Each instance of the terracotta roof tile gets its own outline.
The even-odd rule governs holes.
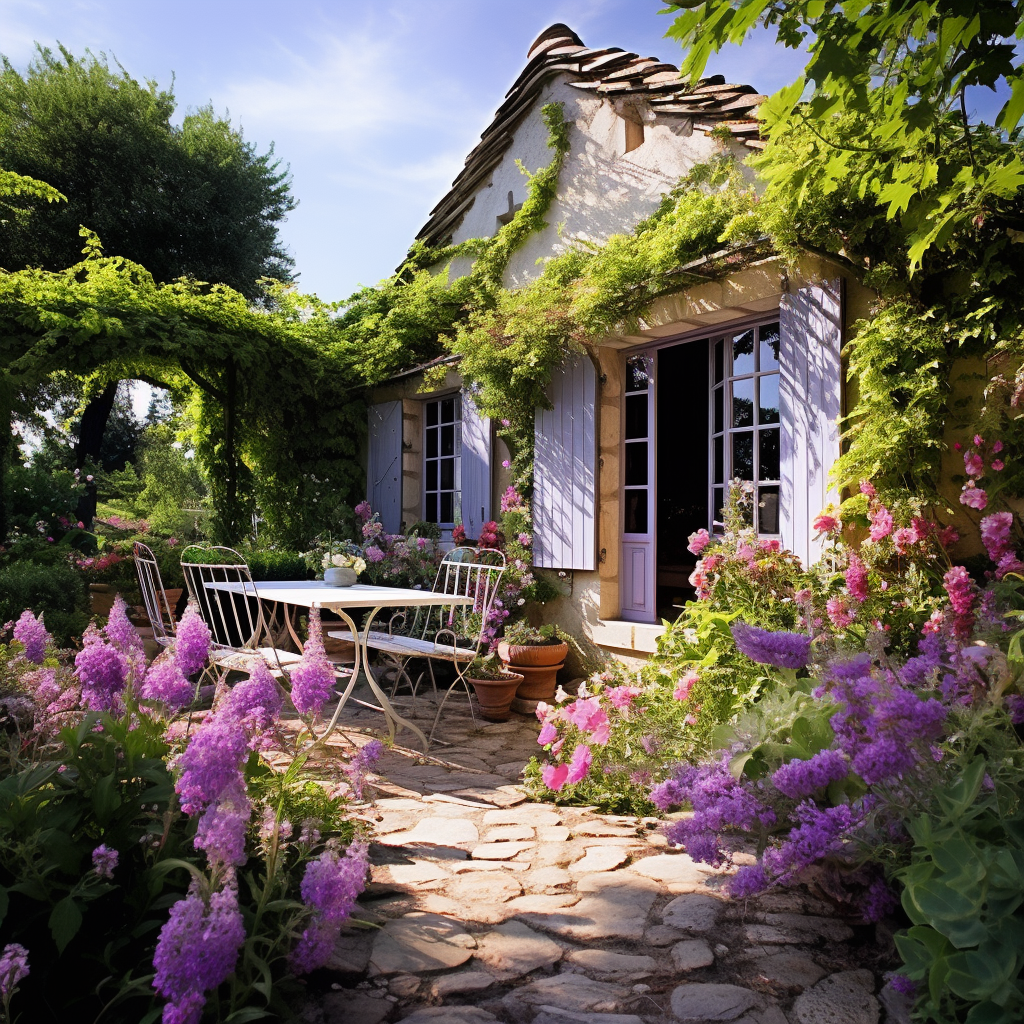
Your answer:
[[[514,129],[531,108],[547,81],[564,74],[575,88],[613,97],[627,96],[645,98],[657,116],[693,120],[693,129],[707,133],[724,122],[738,141],[752,149],[763,149],[755,110],[765,98],[749,85],[726,83],[721,75],[702,79],[694,88],[681,79],[677,66],[614,47],[588,48],[570,27],[558,22],[541,33],[529,48],[526,65],[507,93],[493,120],[467,158],[449,193],[437,205],[417,237],[433,246],[448,241],[472,203],[476,188],[505,154],[514,136]]]

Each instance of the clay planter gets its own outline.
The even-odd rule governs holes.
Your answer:
[[[506,721],[510,716],[511,704],[519,686],[523,683],[523,676],[513,672],[509,672],[501,679],[477,679],[468,677],[476,693],[482,716],[489,721]]]
[[[566,643],[536,645],[510,645],[501,640],[498,646],[498,654],[504,664],[512,670],[523,674],[524,681],[517,691],[516,698],[523,700],[554,700],[557,673],[564,663],[569,647]]]

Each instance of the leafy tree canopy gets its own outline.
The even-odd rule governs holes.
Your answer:
[[[0,78],[0,162],[13,190],[52,200],[62,193],[68,200],[26,215],[15,202],[0,237],[0,265],[10,270],[33,266],[56,271],[79,262],[79,229],[83,224],[101,236],[108,252],[146,266],[157,281],[168,282],[184,276],[225,284],[249,298],[260,297],[260,278],[290,279],[293,263],[278,239],[278,225],[294,206],[288,174],[270,150],[262,154],[234,127],[207,107],[187,115],[179,127],[170,122],[176,108],[173,92],[137,82],[125,70],[89,53],[79,59],[62,47],[58,54],[42,48],[23,74],[4,57]],[[47,182],[53,193],[41,193],[22,176]]]
[[[843,191],[880,206],[906,243],[909,272],[917,273],[929,248],[940,248],[995,213],[1009,218],[1011,230],[1024,228],[1017,197],[1024,182],[1024,163],[1015,143],[1024,109],[1024,79],[1017,44],[1024,32],[1024,3],[1014,0],[683,0],[669,4],[668,12],[681,11],[668,32],[688,50],[681,69],[694,80],[701,76],[710,56],[727,43],[742,43],[756,26],[773,27],[781,44],[798,49],[810,41],[804,74],[770,98],[760,111],[772,147],[799,146],[799,158],[772,169],[773,154],[765,153],[760,173],[793,195],[797,206],[810,194]],[[968,88],[1004,89],[1009,95],[993,125],[970,122]]]

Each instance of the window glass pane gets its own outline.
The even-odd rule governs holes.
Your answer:
[[[732,427],[748,427],[754,424],[754,378],[747,378],[741,380],[737,380],[732,383]]]
[[[721,522],[723,513],[724,503],[724,488],[717,487],[713,489],[713,504],[712,515],[714,520]]]
[[[762,534],[777,534],[779,530],[779,487],[760,487],[759,492],[758,515],[758,532]]]
[[[455,484],[455,461],[452,457],[440,460],[440,490],[450,490],[454,488]]]
[[[648,516],[648,493],[646,489],[626,489],[625,494],[625,533],[646,533]]]
[[[750,330],[735,336],[732,341],[733,363],[731,374],[735,376],[754,372],[754,331]]]
[[[427,495],[426,501],[425,518],[427,522],[438,522],[437,510],[438,506],[437,495],[435,493]]]
[[[426,454],[427,458],[436,458],[438,454],[438,433],[436,429],[428,429],[426,436]]]
[[[714,382],[718,383],[722,382],[724,373],[724,341],[720,339],[714,343]]]
[[[625,485],[646,485],[648,481],[648,442],[632,442],[625,445]]]
[[[455,415],[455,402],[454,398],[450,398],[441,400],[441,423],[450,423],[454,421]]]
[[[724,449],[724,437],[720,436],[714,439],[714,482],[718,484],[723,484],[725,480]]]
[[[759,480],[780,480],[780,433],[778,428],[759,431]]]
[[[635,395],[628,395],[625,400],[626,406],[626,422],[625,439],[640,438],[646,438],[648,434],[648,397],[645,393]]]
[[[428,491],[436,491],[438,488],[438,462],[435,460],[431,460],[426,463],[426,482],[425,486]]]
[[[775,374],[759,376],[759,424],[779,423],[779,375]]]
[[[440,517],[438,521],[447,523],[454,521],[454,495],[449,492],[440,494]]]
[[[770,371],[779,369],[780,328],[778,322],[764,325],[759,328],[759,370],[764,371]]]
[[[438,421],[438,402],[429,402],[426,406],[426,422],[428,426],[436,425]]]
[[[632,356],[627,361],[626,392],[647,391],[650,383],[650,356]]]
[[[440,455],[450,456],[455,454],[454,425],[447,425],[440,428],[441,437],[440,450]]]
[[[748,431],[732,434],[732,457],[731,474],[734,478],[738,477],[742,480],[750,481],[754,479],[753,447],[753,433]]]
[[[454,410],[455,420],[458,421],[462,419],[461,412],[462,412],[461,405],[461,394],[454,395]]]
[[[717,387],[714,392],[714,421],[713,432],[718,433],[723,430],[724,412],[723,413],[724,401],[724,387]]]

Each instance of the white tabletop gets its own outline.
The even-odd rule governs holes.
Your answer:
[[[309,608],[316,607],[328,609],[401,606],[405,607],[439,605],[469,606],[475,602],[472,596],[438,593],[433,591],[357,584],[345,587],[329,586],[322,581],[307,581],[264,581],[247,584],[236,582],[205,582],[206,588],[254,595],[262,599]]]

